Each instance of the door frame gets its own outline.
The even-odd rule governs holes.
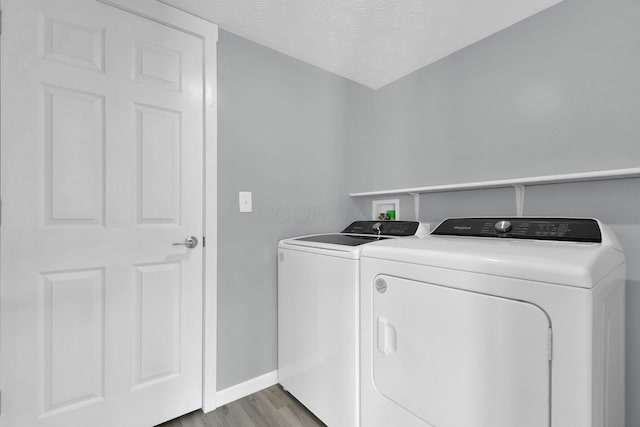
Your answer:
[[[203,165],[204,169],[203,184],[203,237],[207,244],[203,248],[203,316],[202,401],[202,408],[205,413],[216,409],[217,345],[217,52],[218,30],[217,25],[155,0],[95,0],[170,27],[201,39],[203,44],[203,91]]]

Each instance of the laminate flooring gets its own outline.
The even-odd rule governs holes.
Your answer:
[[[214,411],[205,414],[200,410],[185,415],[181,417],[162,424],[156,427],[327,427],[286,391],[278,384],[277,384],[268,388],[218,408]]]

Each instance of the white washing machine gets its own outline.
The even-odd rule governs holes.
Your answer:
[[[556,218],[461,218],[445,220],[426,239],[385,241],[363,247],[361,257],[361,426],[366,427],[624,427],[624,366],[625,258],[620,245],[611,231],[596,220]]]
[[[359,296],[359,261],[361,248],[372,242],[388,239],[427,234],[418,222],[402,221],[357,221],[340,233],[323,234],[286,239],[279,242],[278,285],[278,377],[280,384],[325,423],[331,427],[359,427]]]

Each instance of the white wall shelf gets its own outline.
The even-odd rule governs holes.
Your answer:
[[[627,168],[625,169],[619,169],[541,176],[488,181],[441,185],[399,189],[352,193],[349,196],[354,197],[388,196],[395,195],[412,195],[414,199],[416,218],[419,216],[419,194],[446,192],[512,187],[515,189],[517,215],[521,217],[524,205],[525,187],[528,185],[538,185],[603,180],[620,179],[640,177],[640,168]]]

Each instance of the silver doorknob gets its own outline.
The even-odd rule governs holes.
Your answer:
[[[174,243],[171,245],[183,245],[190,249],[196,248],[198,244],[198,240],[195,236],[191,236],[187,238],[186,238],[184,242],[182,243]]]

